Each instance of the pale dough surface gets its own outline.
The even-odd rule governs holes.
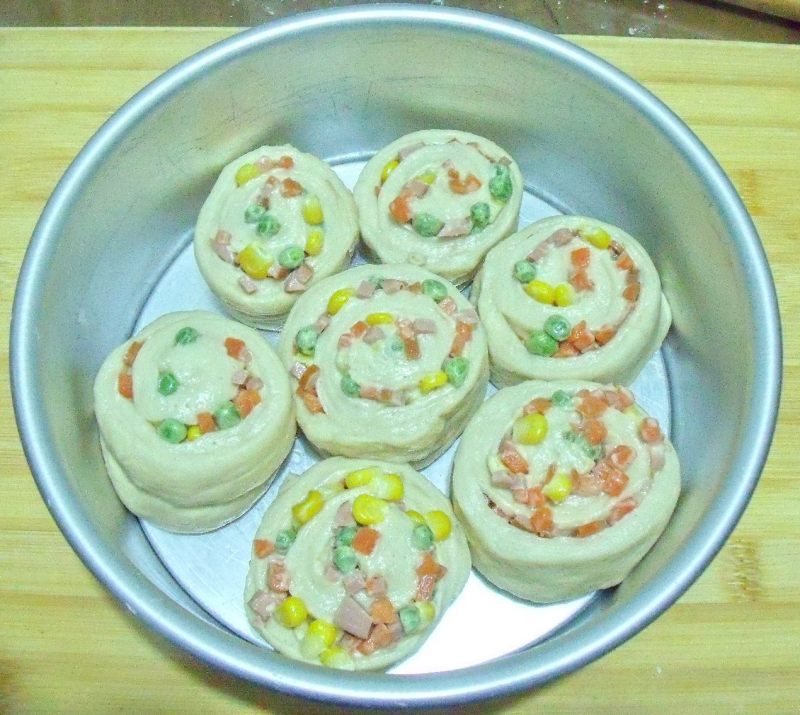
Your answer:
[[[369,460],[357,460],[334,457],[318,463],[301,475],[290,475],[264,516],[255,538],[274,541],[279,531],[292,525],[291,508],[315,488],[328,496],[322,510],[299,529],[297,538],[285,557],[292,583],[291,594],[301,597],[307,605],[311,617],[332,621],[335,611],[345,594],[342,582],[332,582],[323,574],[323,566],[329,561],[334,530],[333,519],[341,504],[367,491],[365,487],[341,490],[338,485],[350,471],[371,467],[401,475],[405,488],[401,507],[423,513],[433,510],[442,510],[452,519],[452,531],[446,540],[436,542],[435,560],[446,567],[448,573],[438,582],[432,601],[436,609],[436,619],[420,632],[407,635],[390,647],[354,659],[355,670],[383,669],[415,652],[432,631],[440,618],[462,590],[471,570],[471,560],[465,536],[448,500],[425,477],[406,465]],[[387,596],[396,604],[408,603],[416,591],[416,553],[411,543],[412,522],[399,507],[392,505],[383,523],[375,526],[382,534],[375,550],[370,556],[359,556],[360,566],[366,573],[381,575],[387,580]],[[272,646],[289,657],[305,661],[299,649],[303,631],[287,629],[272,617],[264,624],[247,605],[252,596],[264,586],[268,561],[252,556],[245,591],[245,608],[252,625]]]
[[[169,531],[188,533],[210,531],[238,517],[264,493],[295,439],[296,428],[289,381],[274,351],[256,331],[219,315],[201,311],[165,314],[109,354],[98,372],[94,387],[95,408],[107,470],[121,500],[133,513]],[[230,380],[238,365],[227,353],[223,343],[228,336],[243,340],[252,355],[251,371],[263,381],[262,400],[238,425],[177,444],[167,442],[157,434],[154,424],[168,417],[189,421],[200,411],[213,411],[219,403],[232,398],[236,389]],[[127,348],[135,340],[144,342],[132,367],[134,399],[124,398],[117,389],[117,380]],[[165,398],[156,389],[158,373],[166,368],[178,375],[186,387]],[[175,333],[187,325],[196,329],[201,336],[191,345],[175,346]]]
[[[271,238],[258,238],[254,226],[245,222],[244,211],[253,202],[265,180],[265,174],[237,188],[234,176],[241,165],[265,158],[275,161],[287,155],[295,162],[291,169],[275,168],[267,174],[280,180],[291,178],[299,182],[308,193],[318,196],[324,213],[324,247],[319,255],[306,257],[306,263],[315,270],[310,284],[341,270],[350,262],[358,237],[357,213],[352,195],[328,164],[313,155],[301,152],[291,145],[260,147],[234,160],[223,168],[199,214],[194,234],[194,251],[199,268],[208,285],[232,315],[242,322],[255,327],[273,329],[278,328],[300,293],[286,293],[283,280],[264,279],[255,281],[257,291],[248,295],[238,283],[244,274],[237,266],[224,262],[214,251],[211,243],[220,228],[232,234],[232,248],[236,253],[253,241],[260,241],[276,261],[279,251],[291,245],[305,246],[306,236],[311,227],[306,225],[301,214],[302,197],[283,198],[277,190],[270,195],[270,212],[281,222],[281,230]]]
[[[365,166],[354,188],[354,195],[358,208],[362,239],[383,263],[408,263],[424,267],[459,285],[471,279],[480,262],[491,247],[516,230],[523,192],[521,171],[505,150],[483,137],[455,130],[421,130],[401,137],[380,150]],[[417,210],[431,213],[444,221],[469,215],[470,205],[479,201],[488,203],[491,208],[492,223],[482,230],[462,237],[447,239],[421,236],[411,229],[395,222],[389,212],[389,204],[398,194],[404,184],[427,171],[436,171],[438,175],[429,192],[416,203]],[[489,194],[488,183],[492,175],[492,162],[508,157],[513,192],[507,203],[495,201]],[[457,196],[446,190],[448,177],[441,167],[449,159],[463,175],[472,173],[482,181],[481,189],[473,193]],[[381,187],[381,174],[383,167],[403,150],[420,143],[425,144],[404,158]]]
[[[549,398],[557,389],[572,393],[580,389],[600,388],[599,384],[581,381],[529,381],[499,391],[484,403],[463,434],[455,458],[452,482],[452,497],[455,510],[465,528],[476,569],[498,587],[524,599],[544,603],[571,599],[620,583],[651,548],[665,527],[675,507],[680,489],[680,472],[677,455],[669,440],[664,441],[665,465],[650,480],[640,462],[646,452],[636,432],[635,423],[645,415],[638,407],[629,408],[632,414],[617,412],[609,429],[614,439],[635,448],[639,456],[629,469],[631,480],[619,500],[644,489],[645,495],[638,507],[615,524],[589,537],[558,536],[543,538],[509,523],[487,506],[487,496],[509,513],[522,510],[510,499],[508,491],[492,486],[490,461],[504,435],[526,404],[536,397]],[[554,509],[556,525],[568,529],[595,519],[608,512],[612,502],[605,493],[591,499],[567,500]],[[533,454],[540,452],[543,465],[556,460],[562,469],[574,466],[586,468],[574,454],[554,454],[548,451],[560,429],[558,424],[551,426],[546,441],[532,450]]]
[[[447,386],[424,395],[405,405],[395,406],[345,395],[341,387],[341,375],[337,367],[339,337],[370,313],[388,312],[412,319],[432,319],[438,326],[437,334],[421,336],[421,358],[414,361],[388,362],[380,352],[358,345],[350,349],[350,373],[360,378],[382,379],[396,387],[414,387],[424,375],[439,369],[449,350],[454,334],[454,321],[446,317],[431,298],[403,290],[392,295],[379,290],[369,299],[352,298],[332,318],[330,324],[319,337],[313,360],[320,368],[317,389],[325,414],[312,414],[296,395],[298,422],[308,438],[322,453],[407,462],[418,468],[430,463],[454,441],[483,400],[488,379],[488,361],[485,333],[480,324],[476,324],[464,354],[469,359],[469,372],[461,387]],[[362,265],[324,280],[307,291],[291,311],[280,339],[278,353],[287,371],[298,360],[294,350],[294,339],[299,329],[314,324],[324,312],[330,296],[337,290],[348,287],[354,289],[371,276],[409,281],[438,280],[444,284],[458,311],[468,311],[473,307],[453,285],[419,267],[393,265]]]
[[[476,305],[487,332],[492,369],[492,381],[499,386],[514,384],[527,379],[557,380],[576,379],[630,384],[663,341],[671,323],[671,310],[662,292],[659,274],[645,250],[634,238],[615,226],[582,216],[558,216],[541,220],[517,232],[490,251],[472,287],[471,299]],[[574,357],[556,358],[530,354],[522,340],[534,329],[540,329],[549,315],[558,314],[566,317],[573,326],[583,319],[594,329],[607,320],[613,320],[623,309],[621,294],[624,287],[622,272],[612,266],[610,260],[595,260],[597,266],[590,274],[595,283],[595,290],[580,294],[572,305],[565,307],[542,305],[525,293],[523,284],[513,278],[514,264],[524,259],[539,244],[560,228],[575,230],[600,226],[629,253],[639,271],[640,293],[634,308],[610,342],[599,348]],[[551,249],[537,278],[555,284],[566,280],[570,251],[586,242],[574,240],[565,247]]]

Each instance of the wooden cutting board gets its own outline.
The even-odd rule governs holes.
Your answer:
[[[738,188],[761,233],[779,290],[785,337],[785,386],[780,420],[768,465],[750,506],[727,545],[695,585],[653,625],[604,658],[538,692],[459,709],[458,713],[616,712],[799,712],[800,700],[800,548],[797,441],[800,430],[800,356],[797,337],[800,291],[796,265],[800,224],[800,46],[586,37],[572,39],[630,73],[673,108],[709,146]],[[0,712],[243,712],[302,713],[335,711],[250,687],[205,668],[151,634],[110,597],[72,553],[46,509],[27,469],[13,421],[8,382],[8,326],[16,276],[29,238],[42,207],[64,169],[99,125],[140,87],[179,60],[233,32],[229,29],[13,29],[0,31],[0,328],[2,335],[0,454]]]

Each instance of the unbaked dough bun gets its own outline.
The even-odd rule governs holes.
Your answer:
[[[298,301],[287,319],[277,350],[295,385],[298,421],[307,438],[323,453],[406,462],[420,468],[437,458],[459,435],[484,398],[488,377],[488,359],[484,332],[473,307],[452,284],[421,268],[398,265],[362,265],[327,279],[310,288]]]
[[[245,592],[245,608],[251,624],[275,649],[292,658],[336,668],[354,670],[383,669],[417,650],[462,589],[472,568],[466,539],[447,499],[424,477],[406,465],[336,457],[318,463],[301,476],[290,476],[268,509],[255,536]]]
[[[626,388],[574,381],[547,382],[531,381],[500,390],[484,404],[463,434],[455,459],[452,486],[453,506],[466,531],[475,567],[493,584],[521,598],[544,603],[576,598],[620,583],[655,543],[672,514],[680,489],[679,463],[674,449],[657,423],[639,408]]]
[[[477,306],[488,335],[493,381],[498,387],[530,379],[580,379],[630,384],[661,344],[671,324],[671,311],[662,291],[658,273],[642,245],[619,228],[590,218],[578,216],[559,216],[538,221],[505,240],[489,253],[473,286],[471,299]]]
[[[326,163],[289,145],[261,147],[233,161],[223,169],[200,212],[194,234],[194,250],[199,269],[211,289],[234,317],[252,327],[277,329],[299,294],[318,280],[341,270],[350,262],[358,237],[356,208],[351,193]]]
[[[198,311],[171,313],[159,318],[111,353],[100,368],[94,384],[95,409],[107,471],[121,500],[130,511],[165,530],[188,533],[211,531],[240,516],[264,493],[290,449],[297,431],[289,381],[274,351],[255,331],[234,321],[212,313]]]
[[[422,130],[403,136],[379,151],[365,166],[354,188],[354,195],[358,208],[362,238],[369,248],[385,263],[409,263],[422,266],[460,285],[471,279],[480,262],[491,247],[516,230],[523,192],[522,176],[518,167],[505,150],[483,137],[455,130]]]

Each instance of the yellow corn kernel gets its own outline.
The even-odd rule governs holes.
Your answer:
[[[358,524],[365,525],[371,525],[381,523],[384,519],[388,503],[384,500],[369,494],[361,494],[354,499],[352,509],[353,517]]]
[[[445,385],[448,381],[446,373],[442,370],[423,376],[420,380],[418,385],[422,394],[426,394]]]
[[[322,652],[334,644],[338,634],[337,627],[327,621],[317,619],[310,623],[302,639],[300,646],[302,655],[307,659],[311,660],[319,658]]]
[[[593,227],[595,228],[581,229],[579,232],[584,239],[597,248],[603,250],[609,247],[612,240],[610,234],[600,227]]]
[[[315,256],[320,254],[324,245],[324,234],[322,230],[318,229],[313,229],[307,234],[305,249],[306,255]]]
[[[332,623],[321,619],[315,619],[309,624],[308,633],[321,638],[326,647],[330,647],[336,640],[338,633],[336,626]]]
[[[525,285],[525,290],[528,295],[537,301],[544,304],[552,304],[554,300],[555,290],[551,285],[543,281],[534,279]]]
[[[327,306],[327,312],[331,315],[336,314],[347,302],[354,294],[356,292],[351,288],[347,287],[335,291],[330,297]]]
[[[374,478],[382,472],[378,467],[367,467],[350,472],[345,477],[345,486],[350,489],[355,488],[369,484],[372,480]]]
[[[309,491],[304,500],[296,504],[292,508],[292,512],[294,519],[302,525],[306,523],[316,515],[322,508],[324,504],[324,500],[322,495],[317,489]]]
[[[540,413],[532,413],[519,418],[513,423],[512,432],[512,438],[514,442],[525,445],[533,445],[542,442],[546,436],[548,431],[548,422],[545,416]]]
[[[296,596],[289,596],[280,603],[274,611],[274,615],[282,625],[288,628],[295,628],[304,623],[308,615],[307,607],[302,599]]]
[[[237,186],[241,186],[260,175],[260,170],[254,163],[245,163],[239,167],[235,175],[235,181]]]
[[[447,539],[451,532],[452,528],[452,524],[450,518],[444,511],[438,510],[430,511],[425,514],[425,521],[433,533],[435,541],[441,541]]]
[[[323,210],[319,198],[315,195],[311,195],[306,198],[303,206],[302,213],[305,222],[311,225],[319,225],[323,223],[324,219]]]
[[[553,476],[549,482],[542,487],[542,494],[554,502],[560,502],[567,498],[572,491],[573,485],[571,477],[565,473],[558,473]]]
[[[344,670],[353,670],[354,666],[352,658],[348,652],[342,646],[331,646],[323,651],[319,657],[320,661],[324,666]]]
[[[415,604],[420,615],[423,625],[427,624],[434,620],[436,613],[435,605],[429,601],[417,601]]]
[[[554,290],[554,301],[557,306],[562,307],[566,307],[572,304],[574,300],[574,291],[571,285],[563,283],[556,286]]]
[[[435,172],[431,171],[427,171],[415,178],[428,185],[432,185],[435,181],[437,176]]]
[[[266,278],[269,270],[273,263],[272,257],[265,253],[261,245],[257,242],[253,242],[249,244],[239,253],[238,258],[240,266],[245,273],[252,278],[259,280]]]
[[[385,500],[394,501],[402,499],[404,495],[404,485],[402,479],[399,474],[391,473],[387,474],[381,473],[374,478],[370,485],[369,490],[373,495]]]
[[[192,441],[196,439],[202,435],[202,431],[198,425],[190,425],[187,430],[187,440]]]
[[[366,322],[370,325],[390,324],[394,322],[394,318],[391,313],[383,312],[379,312],[375,313],[371,313],[366,316]]]
[[[388,178],[391,173],[400,163],[398,159],[393,159],[386,163],[383,168],[381,172],[381,178],[380,176],[381,183],[384,183]]]
[[[416,524],[425,524],[425,520],[422,514],[415,510],[407,510],[405,513],[407,517],[408,517]]]

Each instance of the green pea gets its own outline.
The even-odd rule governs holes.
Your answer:
[[[269,237],[273,236],[278,233],[281,227],[280,223],[272,214],[266,213],[257,224],[256,230],[259,235]]]
[[[346,374],[341,378],[341,388],[344,394],[350,397],[358,397],[360,394],[360,386],[353,378]]]
[[[310,356],[314,354],[318,336],[316,329],[312,326],[307,326],[300,329],[297,333],[295,339],[295,343],[298,349],[302,354]]]
[[[231,402],[227,401],[216,410],[213,414],[214,419],[219,429],[226,429],[234,427],[241,421],[241,417],[235,405]]]
[[[175,344],[186,345],[193,343],[198,338],[199,334],[197,330],[188,326],[181,329],[176,333],[175,340]]]
[[[385,352],[390,357],[396,357],[404,352],[405,349],[403,341],[398,335],[395,334],[386,339],[385,344]]]
[[[528,351],[535,355],[549,357],[553,355],[558,350],[558,342],[542,330],[534,330],[529,337],[525,345]]]
[[[187,426],[175,418],[167,418],[160,423],[157,428],[157,432],[160,437],[170,443],[175,444],[181,443],[186,439],[187,433]]]
[[[583,435],[573,430],[568,430],[562,434],[565,441],[572,443],[579,447],[584,454],[595,461],[597,461],[603,456],[604,452],[602,445],[591,445]]]
[[[422,550],[427,550],[432,547],[434,540],[434,536],[432,530],[425,524],[416,524],[412,531],[412,543],[415,548]]]
[[[340,527],[336,533],[335,540],[335,544],[337,547],[342,546],[351,546],[355,538],[357,531],[357,527],[354,525]]]
[[[277,534],[275,541],[276,550],[285,553],[295,541],[297,533],[295,529],[284,529]]]
[[[470,209],[470,217],[472,221],[473,230],[481,230],[489,224],[491,219],[490,208],[488,204],[484,202],[480,202],[472,205]]]
[[[170,372],[165,373],[160,373],[158,380],[157,389],[160,394],[164,396],[170,395],[177,391],[179,383],[175,375]]]
[[[507,166],[503,164],[495,164],[495,174],[489,182],[489,190],[492,197],[497,200],[505,202],[510,198],[513,192],[513,186],[509,170]]]
[[[526,284],[535,279],[537,272],[536,265],[525,259],[514,264],[514,275],[515,279],[523,284]]]
[[[469,367],[469,360],[463,357],[455,357],[446,359],[443,364],[443,370],[447,376],[449,382],[456,388],[460,387],[465,382]]]
[[[438,303],[448,296],[448,292],[446,286],[440,281],[433,279],[424,279],[422,285],[423,289],[423,293]]]
[[[434,216],[428,213],[419,213],[412,218],[412,226],[415,231],[422,236],[427,237],[434,237],[443,227],[443,222]]]
[[[302,264],[305,257],[305,254],[303,249],[296,245],[292,245],[282,250],[277,258],[280,265],[288,269],[294,269],[298,267]]]
[[[355,551],[351,546],[342,545],[335,548],[333,554],[333,564],[341,573],[348,573],[354,570],[357,565],[357,559]]]
[[[267,211],[264,207],[258,204],[251,204],[246,207],[244,217],[246,223],[258,223],[265,218]]]
[[[399,619],[404,632],[406,634],[411,633],[418,629],[422,620],[419,610],[415,605],[409,603],[409,605],[402,607],[398,612]]]
[[[553,404],[559,407],[571,407],[573,403],[573,397],[566,392],[562,390],[557,390],[552,394],[551,399]]]
[[[571,325],[567,319],[560,315],[551,315],[546,320],[544,326],[544,331],[550,336],[557,341],[563,341],[569,337],[571,330]]]

